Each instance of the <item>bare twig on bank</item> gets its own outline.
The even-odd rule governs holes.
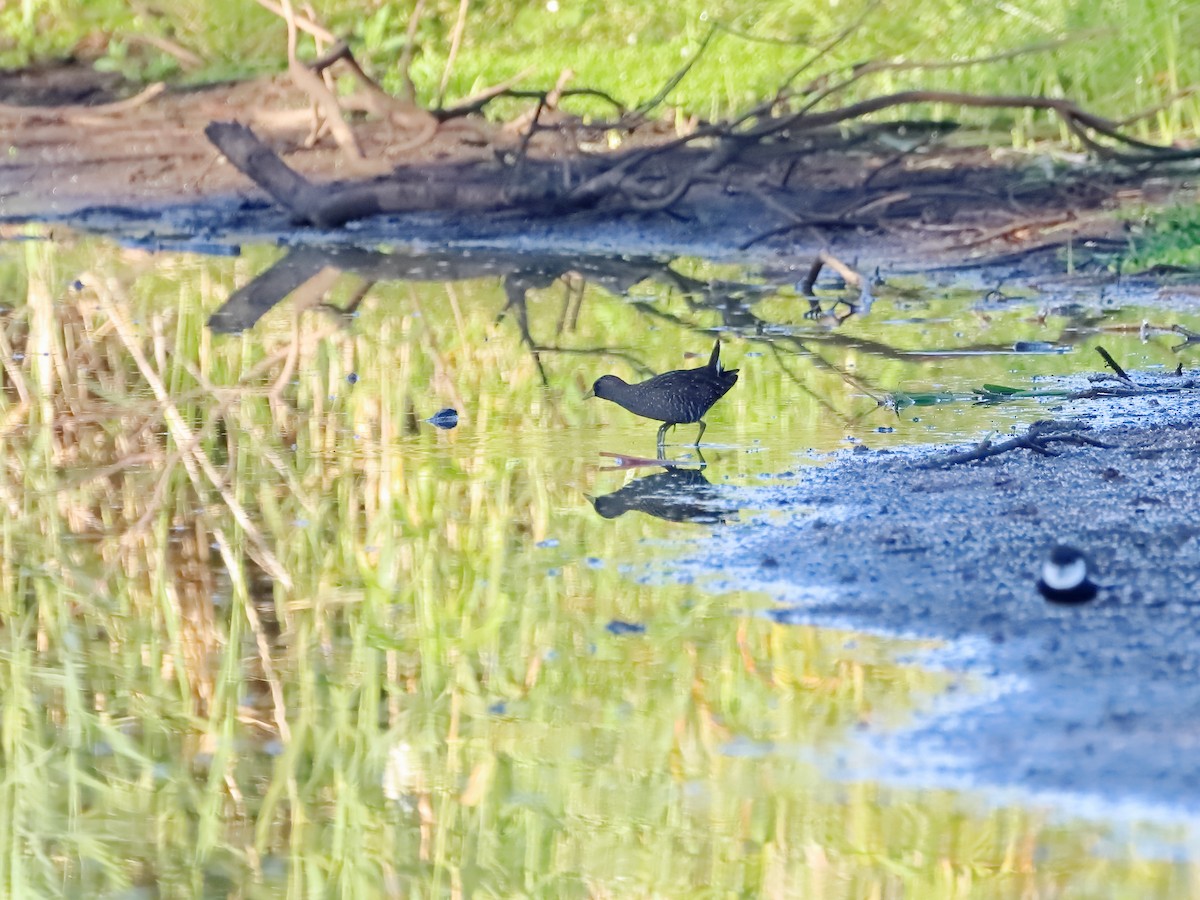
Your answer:
[[[366,167],[367,160],[353,131],[345,120],[336,96],[317,73],[299,61],[296,54],[298,25],[290,0],[282,0],[282,15],[287,25],[287,46],[288,72],[294,83],[307,94],[337,143],[352,165],[358,168]]]
[[[1096,347],[1097,352],[1102,358],[1106,364],[1116,375],[1123,382],[1132,387],[1136,387],[1136,385],[1125,371],[1115,360],[1107,350],[1101,346]]]
[[[868,281],[855,270],[840,260],[827,250],[820,250],[817,255],[804,279],[796,285],[801,293],[810,300],[810,312],[820,311],[815,305],[816,297],[814,293],[814,287],[821,271],[824,267],[833,268],[848,286],[858,290],[859,296],[856,302],[844,301],[853,311],[867,313],[874,301]]]
[[[5,103],[0,103],[0,117],[41,118],[66,121],[119,115],[146,104],[166,91],[166,85],[160,81],[148,86],[137,94],[126,99],[105,104],[87,105],[29,106]]]
[[[1113,446],[1078,433],[1090,427],[1081,423],[1050,420],[1039,420],[1030,425],[1024,434],[999,443],[986,440],[970,450],[951,454],[931,461],[920,467],[926,469],[942,468],[991,458],[1017,449],[1026,449],[1044,456],[1057,456],[1057,452],[1049,448],[1050,443],[1063,443],[1108,448]]]
[[[1062,98],[1015,95],[984,96],[941,90],[909,90],[871,98],[832,109],[817,109],[847,86],[875,72],[907,68],[936,69],[940,64],[873,61],[858,66],[843,80],[806,89],[801,108],[788,111],[799,94],[791,85],[801,72],[862,24],[861,20],[827,42],[781,86],[776,95],[733,118],[696,127],[688,134],[624,154],[584,156],[571,139],[566,148],[574,154],[559,161],[557,179],[543,175],[526,185],[526,159],[534,148],[534,134],[557,128],[569,139],[581,123],[546,124],[542,112],[555,109],[561,97],[594,91],[567,91],[564,76],[549,92],[519,92],[500,85],[457,107],[429,112],[407,100],[391,97],[363,72],[343,43],[309,67],[296,60],[296,33],[303,28],[287,0],[278,9],[287,21],[289,72],[318,107],[331,134],[357,167],[366,171],[369,164],[331,89],[315,75],[339,60],[346,63],[363,85],[369,109],[417,132],[407,149],[433,138],[440,121],[477,111],[498,96],[534,96],[538,101],[527,130],[520,129],[520,147],[511,176],[489,201],[481,198],[481,185],[454,183],[436,187],[391,183],[392,179],[337,187],[322,197],[320,215],[299,214],[316,224],[332,226],[374,214],[440,208],[510,210],[524,214],[563,215],[600,206],[612,212],[680,214],[679,205],[694,186],[713,183],[750,152],[769,158],[797,158],[805,152],[800,136],[815,134],[868,115],[915,104],[938,104],[972,108],[1044,110],[1057,116],[1083,145],[1098,155],[1130,164],[1200,158],[1200,150],[1155,145],[1126,134],[1119,125]],[[804,208],[750,189],[773,215],[745,246],[794,229],[812,227],[880,227],[886,210],[924,198],[919,188],[891,186],[868,193],[869,175],[857,197],[839,213]],[[717,28],[709,29],[696,52],[651,99],[600,128],[630,133],[644,123],[647,112],[662,103],[709,47]],[[468,4],[461,0],[438,96],[440,106],[464,31]],[[1009,225],[979,237],[980,243],[1007,237],[1024,226]],[[235,164],[280,200],[253,165],[244,167],[230,154]],[[1074,212],[1049,224],[1074,221]],[[685,165],[672,155],[686,149]],[[258,0],[272,9],[276,0]],[[895,164],[895,157],[874,172]],[[777,216],[790,220],[780,227]],[[870,294],[860,285],[866,303]]]

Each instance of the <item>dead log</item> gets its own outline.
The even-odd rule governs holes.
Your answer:
[[[347,222],[375,215],[437,211],[451,208],[464,211],[526,210],[539,213],[558,209],[570,192],[556,184],[554,174],[543,169],[528,169],[519,180],[508,178],[479,180],[461,179],[429,179],[423,175],[406,179],[402,170],[384,178],[334,185],[316,185],[293,170],[246,126],[231,122],[212,122],[204,129],[207,137],[237,169],[250,178],[299,221],[325,228],[339,227]],[[580,209],[594,202],[593,193],[567,204]]]
[[[223,122],[212,122],[205,129],[206,136],[238,170],[249,177],[282,206],[289,210],[297,219],[316,224],[321,200],[317,187],[288,166],[247,127],[239,123]]]
[[[421,168],[397,169],[386,176],[362,181],[316,186],[294,171],[243,124],[211,122],[205,133],[227,158],[302,222],[328,228],[376,215],[454,210],[461,213],[511,213],[532,217],[562,216],[598,208],[611,215],[665,213],[678,216],[693,188],[707,189],[709,199],[738,172],[742,177],[741,192],[757,197],[764,208],[763,229],[743,247],[795,228],[879,227],[887,219],[921,216],[932,200],[945,207],[945,190],[919,190],[915,182],[871,186],[879,168],[867,175],[857,190],[812,186],[793,189],[785,179],[772,195],[753,180],[755,170],[776,159],[790,164],[810,152],[799,135],[904,104],[938,102],[989,108],[1031,108],[1057,112],[1086,145],[1122,162],[1168,161],[1200,156],[1200,150],[1159,147],[1126,136],[1113,124],[1063,99],[1007,96],[976,96],[945,92],[907,91],[863,101],[840,109],[775,115],[768,105],[732,121],[702,126],[685,136],[619,154],[579,155],[553,162],[527,155],[537,124],[536,117],[518,151],[498,155],[495,163],[440,168],[436,176]],[[829,202],[841,190],[849,190],[848,202],[831,211]],[[1100,147],[1097,136],[1138,152]],[[1007,232],[985,232],[988,241]],[[789,220],[781,229],[779,216]]]

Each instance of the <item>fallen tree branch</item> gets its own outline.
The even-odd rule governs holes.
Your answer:
[[[134,96],[122,100],[109,103],[93,105],[27,106],[0,102],[0,116],[42,118],[56,120],[73,120],[117,115],[144,105],[165,92],[167,86],[160,81],[148,86]]]
[[[1090,427],[1081,423],[1046,420],[1040,420],[1031,424],[1024,434],[996,444],[986,440],[971,450],[954,453],[931,461],[919,467],[923,469],[941,468],[991,458],[1018,449],[1027,449],[1044,456],[1057,456],[1057,452],[1048,448],[1051,443],[1066,443],[1111,449],[1112,445],[1090,438],[1078,433]]]
[[[289,167],[247,127],[239,123],[225,122],[212,122],[205,129],[205,134],[237,169],[250,177],[277,202],[300,219],[315,224],[321,224],[318,212],[321,198],[316,186]]]
[[[1136,385],[1125,371],[1115,360],[1105,348],[1097,345],[1096,350],[1105,362],[1108,367],[1111,368],[1119,379],[1131,387],[1136,387]]]
[[[778,116],[774,110],[790,96],[786,87],[774,98],[729,121],[705,125],[672,140],[619,155],[568,153],[557,166],[530,163],[534,134],[547,130],[541,114],[567,95],[564,76],[550,92],[533,92],[539,101],[516,152],[496,152],[508,168],[500,190],[480,179],[428,178],[397,171],[386,179],[317,188],[290,170],[250,134],[219,126],[206,132],[235,165],[302,220],[328,228],[373,215],[447,209],[509,211],[515,214],[562,215],[600,206],[615,213],[674,213],[693,187],[710,183],[736,163],[761,166],[776,159],[797,159],[807,152],[798,135],[810,135],[847,121],[902,105],[937,103],[967,107],[1041,109],[1057,114],[1076,137],[1096,153],[1130,163],[1200,158],[1200,149],[1161,147],[1124,134],[1119,126],[1064,99],[1026,96],[980,96],[956,92],[911,90],[868,99],[833,110],[814,111],[814,107],[838,88],[819,89],[802,110]],[[482,107],[491,97],[526,93],[497,88],[467,106],[433,113],[389,96],[361,70],[345,45],[338,45],[311,67],[301,65],[294,56],[298,22],[287,0],[282,5],[289,31],[289,72],[320,108],[328,127],[358,169],[368,172],[368,162],[341,112],[339,100],[316,73],[343,59],[364,85],[368,108],[400,124],[417,127],[409,148],[433,138],[442,119]],[[795,207],[768,194],[750,190],[770,213],[761,233],[743,243],[743,248],[775,235],[810,226],[879,227],[884,209],[894,216],[916,206],[925,195],[916,187],[886,187],[873,194],[864,190],[837,214],[821,208],[801,191]],[[621,115],[614,127],[635,128],[645,106]],[[1009,235],[1024,225],[1006,225],[977,239],[983,241]],[[684,65],[653,100],[659,103],[689,69]],[[695,57],[704,52],[714,32],[710,30]],[[865,64],[858,73],[883,64]],[[462,3],[457,28],[466,12]],[[776,215],[791,220],[781,226]],[[1106,142],[1130,148],[1124,152]]]
[[[462,210],[493,210],[543,207],[553,194],[551,183],[535,176],[527,178],[504,194],[485,182],[460,181],[452,178],[432,180],[423,177],[407,181],[399,179],[367,180],[336,186],[314,184],[289,167],[247,127],[239,123],[213,121],[205,130],[206,135],[237,169],[249,177],[298,220],[320,227],[334,228],[353,220],[380,214],[433,211],[454,208]]]
[[[857,271],[826,250],[820,250],[805,277],[797,286],[801,293],[810,300],[810,315],[819,312],[819,306],[815,305],[816,297],[813,290],[820,273],[824,266],[833,269],[850,288],[858,289],[859,295],[857,302],[843,301],[855,312],[868,313],[874,301],[869,284]]]
[[[815,113],[809,109],[786,116],[768,118],[756,126],[737,133],[738,137],[758,140],[785,130],[810,129],[833,125],[893,107],[917,103],[936,103],[974,108],[1013,108],[1038,109],[1055,112],[1073,134],[1100,155],[1128,163],[1175,161],[1200,158],[1200,149],[1187,149],[1151,144],[1122,133],[1116,124],[1083,109],[1073,102],[1065,99],[1019,95],[977,95],[958,92],[911,90],[872,98],[837,109]],[[1146,151],[1142,154],[1123,153],[1102,145],[1088,134],[1090,130],[1124,145]]]
[[[1174,394],[1197,389],[1200,385],[1200,381],[1193,378],[1187,378],[1173,385],[1147,387],[1136,385],[1129,387],[1116,387],[1108,385],[1091,388],[1065,395],[1063,399],[1068,401],[1104,398],[1116,398]],[[1092,376],[1096,378],[1106,377],[1112,380],[1113,376]]]

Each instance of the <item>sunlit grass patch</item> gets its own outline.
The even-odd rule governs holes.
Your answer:
[[[1143,269],[1155,266],[1181,267],[1195,269],[1200,268],[1200,202],[1174,206],[1148,215],[1147,220],[1134,241],[1131,254],[1124,265],[1129,269]]]
[[[853,2],[826,6],[789,4],[774,0],[747,3],[686,1],[663,5],[566,0],[556,2],[467,4],[461,28],[456,0],[427,2],[415,27],[411,74],[420,103],[452,102],[524,73],[520,87],[548,90],[570,69],[569,86],[599,89],[631,107],[651,99],[700,48],[713,27],[712,39],[692,71],[665,100],[685,114],[716,118],[742,110],[775,93],[793,73],[797,90],[816,77],[835,83],[866,62],[897,62],[837,95],[843,101],[914,88],[1069,97],[1115,120],[1143,114],[1133,127],[1139,136],[1172,139],[1196,135],[1200,121],[1200,44],[1185,37],[1200,31],[1200,9],[1179,0],[1106,0],[1082,5],[1046,0],[983,5],[954,2]],[[116,0],[30,0],[0,8],[0,24],[10,39],[1,58],[10,64],[54,57],[78,48],[82,56],[98,55],[98,67],[121,70],[138,79],[179,76],[193,82],[285,69],[283,22],[249,0],[186,4],[152,13]],[[353,0],[328,0],[315,6],[318,17],[346,39],[388,89],[398,91],[404,87],[399,65],[405,51],[412,3],[385,0],[365,6]],[[969,111],[933,107],[912,109],[904,115],[958,118],[1021,143],[1067,134],[1041,114]],[[566,107],[593,115],[612,115],[610,106],[585,99],[566,100]],[[511,114],[520,104],[500,103],[494,114]]]

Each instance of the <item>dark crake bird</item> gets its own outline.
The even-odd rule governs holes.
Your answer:
[[[711,407],[737,383],[739,369],[722,370],[719,360],[720,344],[719,339],[715,344],[708,363],[702,367],[670,371],[636,384],[628,384],[615,375],[605,375],[596,380],[587,396],[594,396],[609,400],[637,415],[664,422],[658,431],[657,440],[659,450],[663,448],[667,429],[676,425],[698,422],[700,427],[695,443],[698,446],[706,427],[703,418]]]

